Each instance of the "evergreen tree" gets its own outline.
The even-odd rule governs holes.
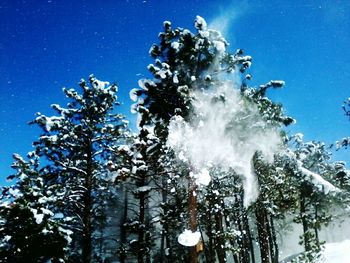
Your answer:
[[[74,232],[72,243],[70,247],[70,260],[74,262],[82,262],[103,261],[111,252],[101,250],[101,243],[105,239],[103,229],[106,223],[106,217],[111,215],[108,207],[115,197],[112,182],[115,178],[111,177],[110,171],[112,166],[117,166],[115,154],[119,145],[124,141],[127,123],[122,116],[114,112],[114,108],[117,103],[116,99],[117,86],[97,80],[94,76],[90,76],[88,82],[81,80],[80,85],[82,94],[73,89],[64,89],[64,93],[71,101],[65,109],[53,103],[52,108],[60,115],[49,117],[39,113],[37,118],[32,122],[42,128],[43,133],[34,144],[36,154],[45,160],[45,166],[42,170],[41,175],[45,187],[49,189],[56,198],[56,211],[62,214],[66,227]]]
[[[295,218],[295,222],[302,224],[303,232],[300,243],[304,245],[305,251],[302,257],[305,262],[313,262],[319,258],[322,246],[325,242],[320,240],[319,236],[319,232],[322,226],[326,226],[333,218],[332,210],[337,207],[335,200],[338,199],[339,188],[332,184],[336,175],[334,168],[334,164],[330,162],[330,153],[325,144],[318,142],[310,142],[304,143],[297,137],[296,144],[296,148],[294,152],[296,161],[296,168],[293,170],[297,179],[297,186],[299,197],[299,212]]]
[[[136,101],[132,108],[139,114],[139,125],[142,133],[144,129],[151,129],[153,134],[157,138],[156,143],[147,149],[148,156],[152,161],[146,161],[148,179],[161,189],[162,201],[166,200],[166,204],[161,205],[160,222],[163,235],[161,249],[166,248],[168,257],[172,255],[169,251],[179,247],[175,258],[171,258],[170,262],[197,262],[200,248],[191,246],[188,256],[181,252],[185,248],[174,244],[169,240],[176,240],[180,232],[179,225],[185,226],[193,232],[199,229],[203,238],[209,237],[209,244],[203,244],[207,261],[218,259],[221,263],[227,259],[226,251],[241,251],[235,262],[247,262],[246,251],[250,251],[254,262],[253,238],[250,236],[247,212],[243,204],[247,194],[243,192],[241,177],[233,170],[227,178],[227,192],[223,191],[223,184],[220,179],[215,184],[215,172],[211,170],[210,175],[213,179],[208,191],[198,188],[192,177],[196,170],[184,158],[175,155],[167,143],[169,139],[169,126],[174,119],[183,120],[183,126],[187,123],[194,123],[200,125],[201,116],[194,110],[194,102],[202,100],[197,94],[213,92],[212,104],[223,105],[227,104],[225,96],[213,91],[213,87],[222,86],[230,77],[239,75],[242,80],[240,92],[244,102],[241,119],[250,119],[241,123],[233,119],[231,123],[227,128],[227,133],[235,134],[237,127],[243,131],[248,128],[249,121],[254,121],[249,114],[257,108],[263,120],[271,127],[277,127],[290,124],[293,120],[283,114],[282,107],[266,98],[266,89],[282,87],[283,81],[271,81],[257,89],[249,88],[246,82],[252,77],[248,74],[245,78],[240,75],[250,67],[252,57],[243,55],[243,51],[239,50],[233,55],[225,51],[228,44],[218,31],[207,29],[206,24],[203,18],[197,17],[195,24],[197,32],[193,33],[186,29],[179,28],[173,29],[170,22],[164,22],[164,32],[160,33],[160,44],[151,46],[150,53],[156,62],[147,67],[155,78],[139,81],[140,89],[133,89],[130,97]],[[236,200],[235,205],[240,221],[235,225],[231,225],[226,219],[232,215],[228,212],[232,207],[225,208],[224,199],[233,196]],[[231,234],[239,230],[243,233],[248,233],[238,242],[234,241],[237,235],[223,234],[229,229]],[[242,186],[234,188],[237,192],[233,193],[229,189],[234,183]],[[259,122],[257,126],[257,132],[261,128],[265,125]],[[224,171],[218,172],[218,177],[222,178]],[[169,218],[180,223],[169,223]],[[159,252],[164,261],[164,251]],[[226,249],[226,241],[232,242]],[[172,246],[164,245],[163,239]],[[208,215],[208,210],[212,211],[212,216]],[[215,194],[220,188],[220,195]],[[202,226],[200,220],[206,221]],[[181,202],[177,202],[179,194]],[[204,230],[203,225],[209,228]],[[177,229],[169,229],[170,226]],[[232,87],[236,84],[231,82]]]
[[[15,161],[12,166],[17,172],[8,178],[15,181],[15,185],[4,187],[2,189],[0,211],[0,262],[16,263],[25,262],[33,263],[42,262],[62,262],[65,258],[66,248],[71,239],[72,232],[66,228],[63,223],[56,217],[59,215],[53,213],[56,200],[51,191],[45,187],[43,179],[40,175],[38,158],[31,152],[29,161],[25,161],[20,155],[14,154]]]

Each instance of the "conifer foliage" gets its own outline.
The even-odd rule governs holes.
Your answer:
[[[34,144],[35,149],[33,154],[42,160],[42,165],[35,164],[35,169],[18,157],[14,167],[21,172],[17,177],[19,186],[25,185],[23,191],[29,191],[35,199],[30,198],[18,187],[14,191],[18,191],[19,197],[15,198],[8,198],[10,208],[23,199],[29,210],[27,217],[38,219],[31,225],[39,224],[42,219],[51,216],[56,223],[69,234],[69,243],[65,250],[66,258],[72,262],[93,262],[107,256],[108,251],[98,251],[98,244],[105,241],[101,232],[106,225],[108,215],[107,206],[115,197],[115,192],[109,166],[116,165],[117,159],[115,155],[119,144],[124,141],[126,134],[126,124],[121,115],[115,113],[113,109],[117,104],[116,98],[117,86],[97,80],[94,76],[90,76],[88,82],[81,80],[80,85],[82,93],[72,89],[64,89],[65,96],[71,101],[65,109],[55,103],[52,107],[59,115],[48,117],[39,113],[37,118],[32,122],[42,128],[43,133]],[[41,208],[34,210],[30,207],[33,203],[42,206],[47,200],[51,202],[49,210]],[[38,188],[45,197],[41,198],[37,193],[31,192]]]

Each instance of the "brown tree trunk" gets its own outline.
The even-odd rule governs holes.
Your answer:
[[[196,184],[193,178],[190,178],[189,185],[189,222],[190,230],[193,232],[197,231],[198,222],[197,221],[197,195],[196,191],[197,189]],[[192,246],[194,247],[190,247],[189,256],[190,260],[189,263],[198,263],[198,254],[196,250],[196,246]]]

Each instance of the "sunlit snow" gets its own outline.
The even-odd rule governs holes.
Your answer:
[[[337,243],[326,243],[324,252],[323,253],[324,259],[324,263],[349,263],[350,261],[350,240],[344,240],[344,241]]]
[[[178,241],[181,245],[186,246],[194,246],[199,242],[200,238],[201,237],[200,232],[196,231],[197,232],[193,232],[190,230],[185,229],[178,237]]]
[[[208,186],[211,181],[211,178],[209,172],[206,168],[202,168],[198,173],[192,173],[191,171],[191,177],[192,175],[195,180],[196,184],[200,186],[200,185],[207,186]]]
[[[245,192],[244,201],[246,207],[258,197],[258,189],[256,179],[251,162],[253,157],[256,152],[261,152],[267,161],[272,161],[275,153],[279,151],[279,146],[281,142],[279,134],[274,128],[268,127],[261,117],[257,108],[243,100],[238,90],[233,87],[231,82],[225,82],[224,84],[217,86],[210,92],[196,92],[192,95],[197,99],[193,102],[194,108],[194,112],[197,117],[197,122],[193,121],[192,123],[186,122],[181,116],[174,116],[171,120],[169,126],[168,145],[174,149],[179,159],[189,162],[195,169],[200,170],[211,165],[215,166],[219,166],[225,169],[233,168],[238,174],[242,176]]]

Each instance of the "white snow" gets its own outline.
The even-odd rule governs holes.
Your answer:
[[[350,240],[344,240],[344,241],[337,243],[327,243],[325,244],[325,248],[323,253],[324,259],[324,263],[348,263],[350,260]]]
[[[302,162],[301,161],[297,161],[298,165],[298,167],[303,174],[317,187],[326,194],[327,194],[330,192],[338,192],[341,190],[332,184],[323,178],[322,176],[307,169],[302,166]]]
[[[23,195],[19,189],[15,188],[9,188],[9,191],[10,195],[11,195],[16,198],[23,196]]]
[[[207,28],[207,24],[205,20],[205,19],[198,15],[196,17],[195,24],[195,28],[199,30],[205,30]]]
[[[54,216],[54,214],[51,210],[44,208],[39,209],[43,212],[42,213],[47,215]]]
[[[302,143],[303,141],[303,137],[305,136],[301,133],[297,133],[293,136],[295,140],[297,143]]]
[[[130,152],[130,149],[128,145],[120,145],[117,150],[119,151],[117,152]]]
[[[163,22],[163,25],[164,27],[171,26],[171,22],[166,20],[166,21]]]
[[[5,237],[4,235],[3,241],[8,242],[12,237],[8,235],[6,235]]]
[[[148,192],[152,190],[152,187],[148,186],[142,186],[137,188],[137,192]]]
[[[178,41],[175,41],[171,43],[171,47],[177,51],[178,50],[180,45]]]
[[[44,216],[44,214],[38,214],[38,210],[36,209],[31,209],[32,212],[34,217],[37,224],[41,224],[43,220]]]
[[[98,89],[96,90],[101,90],[106,88],[106,87],[110,85],[111,84],[107,81],[101,81],[95,78],[91,79],[93,80],[92,84],[93,88]]]
[[[220,53],[226,52],[224,51],[226,50],[225,43],[221,41],[215,41],[217,40],[213,41],[214,46],[216,50]]]
[[[184,246],[195,246],[199,241],[201,237],[200,233],[199,231],[193,232],[190,230],[185,229],[178,237],[178,243]]]
[[[59,227],[58,230],[63,233],[65,234],[65,238],[69,244],[70,242],[71,244],[72,239],[71,236],[73,233],[71,230],[65,229],[61,227]]]
[[[184,152],[182,151],[180,151],[178,155],[178,158],[182,161],[186,162],[188,160],[185,156]]]
[[[262,152],[266,160],[272,162],[274,155],[280,150],[281,139],[277,130],[266,126],[257,108],[243,100],[238,90],[233,88],[232,83],[228,82],[206,93],[202,91],[191,94],[195,99],[193,103],[194,109],[194,116],[197,116],[198,122],[189,123],[179,116],[174,116],[171,120],[169,126],[169,134],[167,144],[174,149],[179,159],[186,160],[197,170],[214,166],[219,166],[224,170],[228,170],[232,168],[242,177],[245,191],[245,196],[244,203],[246,207],[258,197],[258,190],[256,178],[251,162],[254,155],[257,151]]]
[[[135,89],[131,89],[129,93],[130,99],[135,102],[137,101],[138,97],[136,93],[138,90],[137,88],[133,88]]]
[[[320,259],[315,263],[349,263],[350,255],[350,240],[344,240],[340,242],[330,243],[326,243],[323,250]],[[296,259],[297,255],[292,256],[288,257],[287,258],[281,261],[281,263],[290,263],[293,258],[296,258],[294,259],[296,263],[304,263],[299,260],[299,261]]]
[[[208,170],[206,168],[202,168],[199,172],[200,173],[193,173],[191,172],[192,175],[195,180],[196,184],[199,186],[203,185],[204,186],[208,186],[211,181],[211,177]]]
[[[285,81],[281,80],[271,80],[270,83],[275,86],[285,86]],[[249,55],[250,59],[251,61],[251,58]]]
[[[179,82],[177,74],[174,74],[173,77],[173,83],[178,84]]]
[[[60,116],[45,117],[47,116],[42,115],[37,118],[37,120],[42,121],[44,122],[46,130],[49,131],[55,126],[53,125],[59,125],[59,122],[64,118]]]

